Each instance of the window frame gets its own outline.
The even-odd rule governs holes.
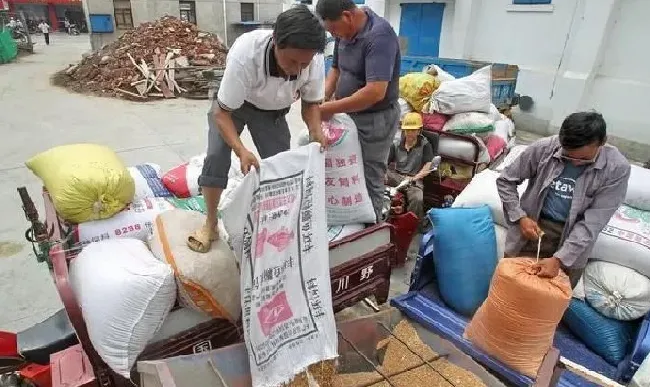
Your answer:
[[[130,0],[113,0],[113,15],[116,29],[133,29],[135,26],[133,21],[133,17],[131,4]],[[128,22],[126,21],[128,16]]]
[[[182,21],[182,16],[183,12],[188,12],[188,16],[189,16],[187,21],[195,25],[197,24],[196,6],[196,2],[193,0],[179,0],[179,16]],[[185,5],[189,5],[189,9],[183,9],[182,6]]]
[[[249,2],[241,2],[240,5],[240,21],[243,22],[251,22],[255,21],[255,3]],[[245,11],[244,7],[247,6],[245,7],[251,6],[250,10],[246,9]]]
[[[512,4],[515,5],[548,5],[552,4],[552,0],[512,0]]]

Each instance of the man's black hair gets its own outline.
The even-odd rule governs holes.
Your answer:
[[[559,133],[559,139],[562,147],[570,150],[579,148],[596,143],[600,145],[604,144],[607,136],[606,131],[606,123],[601,114],[596,112],[578,112],[570,115],[565,119],[561,126]]]
[[[316,13],[320,16],[322,20],[327,21],[335,21],[341,18],[344,11],[349,11],[354,10],[357,6],[353,0],[319,0],[316,6]]]
[[[326,32],[319,19],[304,5],[299,5],[281,13],[276,20],[274,28],[274,38],[276,46],[281,49],[288,48],[314,50],[320,53],[324,51],[326,44]]]

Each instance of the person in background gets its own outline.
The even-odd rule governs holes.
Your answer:
[[[64,23],[65,28],[67,33],[70,34],[70,29],[71,25],[69,20],[67,19],[69,18],[65,18]]]
[[[422,125],[422,116],[415,111],[404,115],[401,126],[402,131],[400,140],[393,143],[390,148],[388,159],[388,170],[386,174],[386,184],[392,187],[399,185],[403,180],[407,179],[414,183],[406,188],[407,211],[413,212],[420,220],[424,219],[423,198],[423,188],[422,179],[429,174],[434,153],[433,147],[421,133]]]
[[[47,45],[51,44],[50,43],[49,36],[50,25],[45,22],[45,20],[41,20],[41,22],[38,26],[38,27],[41,31],[43,33],[46,44]]]
[[[533,266],[538,276],[551,278],[557,276],[561,268],[567,273],[574,288],[581,276],[597,237],[624,200],[631,168],[627,159],[614,147],[607,143],[606,124],[601,114],[594,112],[580,112],[569,115],[563,122],[558,135],[540,139],[532,144],[511,164],[504,169],[497,181],[498,190],[509,226],[507,234],[505,252],[508,257],[526,256],[537,257],[538,241],[541,237],[541,261]],[[528,180],[527,188],[520,200],[517,188],[524,180]]]
[[[389,150],[395,134],[399,126],[400,112],[398,101],[399,94],[400,52],[398,38],[390,24],[368,8],[358,8],[353,0],[320,0],[316,6],[316,12],[324,22],[326,29],[336,38],[331,68],[326,79],[325,94],[326,101],[321,106],[321,114],[324,120],[337,113],[348,113],[354,121],[357,127],[362,154],[366,184],[376,215],[377,220],[381,219],[381,213],[383,204],[384,184]]]
[[[198,182],[204,196],[207,208],[206,224],[188,236],[187,243],[192,250],[199,252],[209,252],[212,241],[218,239],[217,222],[217,210],[221,195],[227,184],[232,150],[240,160],[242,173],[247,174],[252,166],[259,168],[257,157],[241,142],[240,135],[246,125],[261,157],[267,158],[290,149],[290,133],[285,117],[294,101],[301,99],[302,117],[308,128],[312,141],[319,142],[324,149],[328,143],[322,132],[319,106],[324,97],[324,60],[322,55],[326,42],[325,31],[317,17],[306,6],[300,5],[285,11],[277,17],[274,30],[257,30],[243,34],[236,40],[228,52],[225,69],[219,90],[208,114],[209,128],[207,154]]]
[[[10,19],[7,25],[7,27],[8,27],[13,30],[14,29],[17,27],[17,23],[14,17],[10,17]]]

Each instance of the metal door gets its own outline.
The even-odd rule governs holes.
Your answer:
[[[406,41],[406,50],[401,55],[422,56],[432,56],[437,57],[439,54],[439,46],[445,3],[401,3],[400,37]]]

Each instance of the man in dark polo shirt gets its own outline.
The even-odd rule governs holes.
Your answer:
[[[315,10],[324,22],[326,28],[336,39],[332,67],[325,82],[325,94],[326,102],[321,105],[321,116],[325,119],[336,113],[348,113],[357,125],[363,160],[367,188],[377,217],[380,220],[383,202],[384,180],[388,155],[391,144],[399,125],[400,111],[398,104],[399,91],[400,55],[398,38],[389,23],[368,8],[358,8],[352,0],[319,0]]]
[[[407,205],[407,211],[413,212],[420,219],[424,219],[423,200],[423,188],[422,179],[429,174],[432,160],[434,155],[433,147],[421,133],[422,126],[422,118],[419,113],[413,112],[405,115],[402,124],[402,134],[400,140],[394,142],[390,148],[388,160],[389,167],[386,176],[386,181],[387,185],[394,187],[400,184],[403,180],[408,179],[415,183],[406,189]]]

